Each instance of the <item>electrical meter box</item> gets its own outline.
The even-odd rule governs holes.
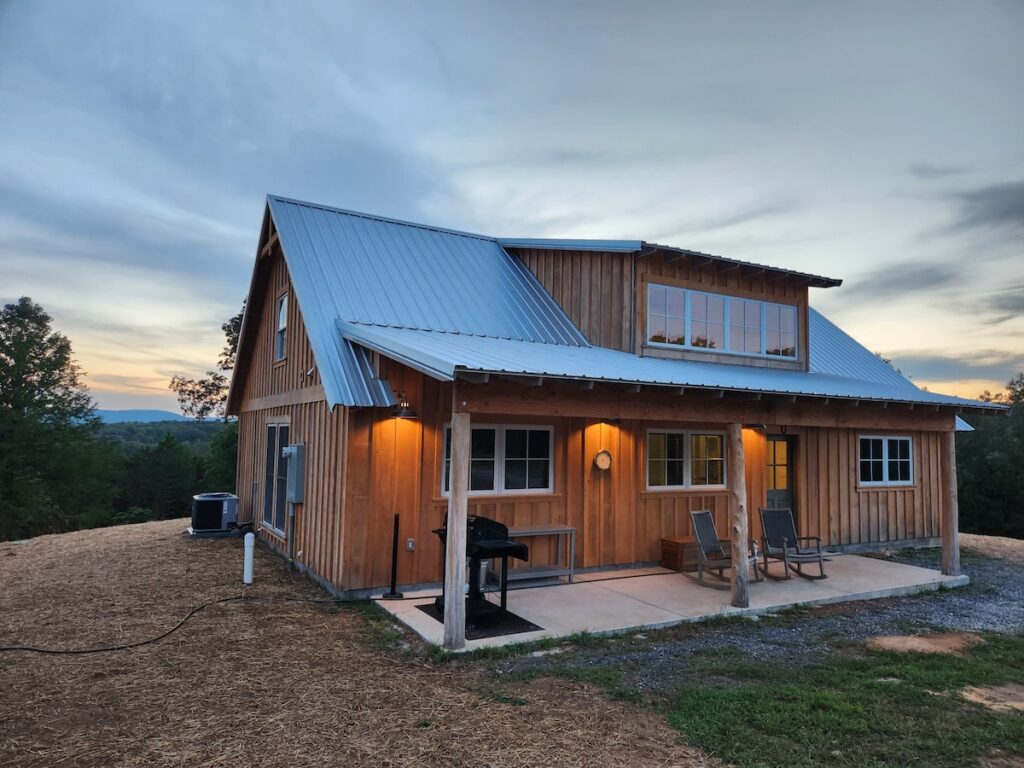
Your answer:
[[[282,449],[282,457],[287,459],[286,501],[293,503],[303,503],[304,491],[305,459],[305,444],[291,444]]]

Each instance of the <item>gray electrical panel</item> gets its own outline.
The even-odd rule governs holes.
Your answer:
[[[290,444],[281,451],[287,462],[286,501],[294,503],[303,503],[304,491],[305,457],[305,444]]]

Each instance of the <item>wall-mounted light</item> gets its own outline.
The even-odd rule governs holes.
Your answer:
[[[410,419],[414,419],[418,418],[418,414],[413,410],[407,397],[403,391],[398,393],[395,406],[393,408],[393,415],[397,418]]]

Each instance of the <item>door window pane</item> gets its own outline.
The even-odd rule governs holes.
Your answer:
[[[277,447],[277,471],[275,501],[274,527],[280,531],[285,531],[286,507],[286,491],[288,459],[282,456],[283,449],[288,445],[289,435],[289,425],[279,425],[277,429],[278,434]]]

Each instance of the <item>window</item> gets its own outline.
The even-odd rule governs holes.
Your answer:
[[[647,486],[651,489],[719,486],[725,485],[724,434],[718,433],[684,432],[680,431],[650,431],[647,440]]]
[[[469,494],[485,495],[527,493],[549,493],[553,491],[552,472],[552,450],[553,428],[520,425],[494,426],[472,426],[470,458]],[[445,447],[442,482],[444,495],[450,491],[451,449],[451,426],[445,428]]]
[[[796,357],[796,307],[769,303],[765,307],[765,321],[766,343],[765,354],[771,356]]]
[[[288,444],[290,428],[288,424],[268,424],[266,428],[266,448],[263,523],[281,533],[284,533],[286,505],[286,486],[288,459],[282,456],[282,451]]]
[[[729,299],[730,330],[729,341],[729,351],[753,354],[760,354],[762,349],[761,330],[761,320],[762,302],[740,299]]]
[[[680,345],[685,344],[685,295],[682,290],[651,284],[648,288],[648,339],[653,342]]]
[[[724,311],[725,303],[722,297],[702,293],[690,292],[691,318],[692,318],[689,342],[691,347],[714,349],[725,349],[725,316]]]
[[[859,440],[859,476],[861,485],[908,485],[913,483],[913,474],[912,445],[910,437],[861,436]]]
[[[647,328],[647,343],[652,345],[716,351],[742,355],[797,359],[797,310],[795,306],[755,300],[727,297],[716,294],[650,283],[648,287]]]
[[[285,356],[287,327],[288,301],[288,294],[285,294],[278,298],[276,306],[276,325],[274,341],[274,360],[277,361],[283,360]]]

